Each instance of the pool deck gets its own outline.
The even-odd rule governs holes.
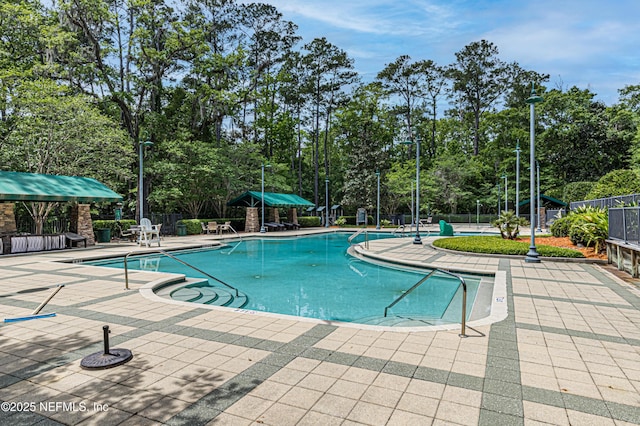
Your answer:
[[[371,241],[367,252],[394,261],[504,275],[506,283],[507,318],[491,324],[470,325],[467,338],[458,337],[460,329],[415,331],[378,330],[243,311],[171,304],[146,298],[138,289],[167,275],[155,272],[130,271],[130,290],[124,290],[124,271],[60,261],[124,254],[139,248],[133,243],[108,243],[96,248],[0,257],[0,314],[3,319],[29,315],[59,284],[65,285],[40,313],[56,313],[55,317],[0,323],[0,424],[23,425],[157,425],[452,425],[640,425],[640,281],[620,278],[613,268],[586,263],[558,262],[525,263],[523,259],[452,254],[431,248],[428,236],[423,245],[414,245],[411,237]],[[130,362],[107,370],[83,370],[79,362],[89,354],[103,351],[103,325],[110,325],[110,347],[130,349],[134,356]],[[164,237],[163,250],[213,243],[217,236]]]

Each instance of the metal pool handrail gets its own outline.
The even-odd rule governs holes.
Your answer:
[[[142,254],[157,253],[162,254],[204,275],[218,282],[235,291],[236,297],[239,297],[239,293],[238,289],[213,276],[190,264],[182,260],[163,250],[159,249],[153,249],[155,250],[139,251],[133,251],[126,254],[124,258],[125,280],[125,289],[129,290],[128,267],[128,263],[127,263],[129,256],[134,254],[138,255]]]
[[[351,244],[354,239],[361,234],[363,234],[364,232],[365,240],[365,246],[368,250],[369,247],[368,233],[366,228],[362,228],[348,238],[348,242]]]
[[[438,272],[443,273],[449,275],[458,279],[462,285],[463,289],[462,308],[461,331],[458,337],[466,337],[466,310],[467,290],[467,286],[465,281],[463,277],[445,270],[439,269],[435,269],[421,279],[409,289],[400,296],[384,309],[384,317],[388,316],[387,315],[387,311],[414,290],[426,281],[433,275]]]

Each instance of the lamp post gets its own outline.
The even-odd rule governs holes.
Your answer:
[[[537,159],[536,161],[536,165],[537,187],[537,211],[536,209],[537,217],[537,231],[540,232],[542,231],[541,226],[541,216],[540,212],[541,208],[540,184],[540,172],[539,163]]]
[[[420,152],[420,139],[419,134],[416,138],[416,178],[415,201],[415,211],[416,209],[415,217],[416,233],[414,239],[413,244],[422,244],[422,243],[419,231],[420,217]],[[407,140],[409,141],[403,142],[406,144],[413,144],[412,140]]]
[[[154,142],[148,141],[139,141],[139,176],[138,191],[139,213],[139,219],[142,219],[144,216],[144,181],[143,176],[144,156],[144,152],[143,148],[147,146],[152,146]]]
[[[534,166],[535,158],[535,123],[534,125],[535,116],[534,105],[544,100],[543,98],[537,95],[535,91],[534,83],[532,82],[531,92],[530,96],[526,101],[530,106],[530,220],[530,245],[529,250],[525,258],[525,262],[534,263],[540,263],[539,255],[536,248],[535,241],[535,221],[534,223],[535,205],[534,197],[535,191],[535,170]]]
[[[414,206],[415,208],[414,200],[414,196],[413,179],[411,182],[411,223],[410,230],[411,230],[414,223]]]
[[[520,151],[519,142],[518,140],[517,145],[515,150],[516,154],[516,184],[515,207],[516,217],[519,217],[519,195],[520,173]]]
[[[508,179],[506,173],[505,173],[500,177],[504,179],[505,199],[505,206],[504,210],[505,212],[508,211]]]
[[[376,225],[376,229],[379,230],[380,228],[380,172],[376,170],[377,184],[377,206]]]
[[[260,233],[264,233],[266,232],[265,223],[265,216],[264,193],[265,193],[264,189],[265,179],[264,177],[265,167],[269,168],[272,166],[271,165],[262,163],[261,168],[261,224]]]
[[[419,233],[420,215],[420,154],[420,144],[421,140],[418,134],[415,139],[416,139],[416,199],[415,203],[416,207],[415,221],[416,227],[416,232],[413,244],[423,244]],[[407,145],[411,145],[413,143],[412,139],[402,142],[402,143]]]
[[[477,208],[476,217],[477,228],[479,228],[479,222],[480,206],[480,202],[478,199],[476,203],[477,204]]]
[[[325,227],[328,228],[329,226],[329,179],[325,177]]]

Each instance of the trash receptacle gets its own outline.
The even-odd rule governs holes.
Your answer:
[[[111,238],[111,229],[109,228],[100,228],[94,230],[96,237],[97,242],[101,243],[105,243],[110,242]]]
[[[184,224],[177,224],[176,227],[178,236],[186,236],[187,234],[187,226]]]

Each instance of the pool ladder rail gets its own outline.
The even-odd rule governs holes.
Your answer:
[[[388,310],[418,287],[428,280],[432,276],[437,273],[442,273],[457,278],[462,286],[463,290],[462,307],[461,332],[458,337],[467,337],[466,332],[466,312],[467,290],[467,286],[464,277],[442,269],[435,269],[421,279],[384,309],[384,317],[387,317]]]
[[[366,228],[362,228],[348,238],[348,242],[351,244],[356,237],[362,234],[364,234],[365,240],[364,239],[366,249],[369,249],[369,244],[368,233]]]
[[[238,289],[215,277],[188,263],[165,251],[161,249],[155,249],[153,250],[137,251],[133,251],[126,254],[124,258],[125,280],[125,289],[129,290],[128,265],[128,260],[129,256],[134,255],[146,254],[153,253],[158,253],[166,256],[196,271],[222,284],[235,292],[235,297],[241,297]]]

